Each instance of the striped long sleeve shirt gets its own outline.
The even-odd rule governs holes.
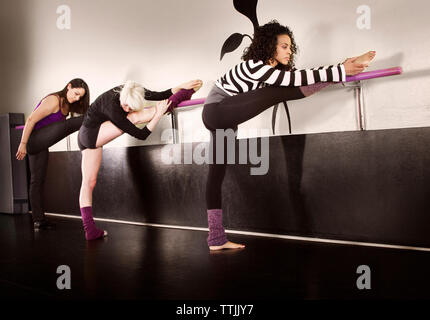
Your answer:
[[[257,89],[268,85],[294,87],[305,86],[320,82],[342,82],[346,81],[346,72],[343,64],[327,66],[317,68],[288,71],[284,71],[276,69],[266,64],[262,61],[248,60],[237,65],[223,76],[217,80],[215,84],[231,96],[241,93]]]

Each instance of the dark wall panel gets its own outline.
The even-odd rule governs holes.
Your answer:
[[[23,131],[15,129],[16,126],[24,124],[24,115],[19,113],[0,114],[0,145],[1,149],[0,154],[0,212],[14,214],[28,213],[29,209],[27,172],[27,162],[17,160],[16,155]]]
[[[231,165],[227,172],[223,190],[224,221],[227,228],[252,231],[409,245],[430,246],[429,196],[430,162],[430,128],[406,129],[332,133],[270,137],[270,165],[268,173],[262,176],[249,176],[251,165]],[[208,165],[186,164],[165,165],[161,161],[162,145],[104,149],[102,165],[94,195],[94,212],[97,217],[155,223],[207,227],[205,208],[205,188]],[[78,200],[81,176],[80,169],[81,152],[58,152],[50,154],[46,195],[47,211],[79,215]],[[184,148],[183,144],[173,148]]]

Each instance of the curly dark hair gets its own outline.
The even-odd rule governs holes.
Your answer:
[[[277,64],[278,69],[290,70],[294,69],[294,65],[295,55],[298,50],[292,31],[287,26],[283,26],[275,20],[273,20],[263,26],[259,26],[255,31],[253,40],[250,46],[245,49],[242,58],[243,61],[254,60],[260,60],[269,65],[269,61],[275,57],[277,44],[277,37],[280,35],[288,35],[291,40],[291,51],[292,53],[289,61],[287,65]]]

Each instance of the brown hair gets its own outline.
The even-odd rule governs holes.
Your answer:
[[[85,114],[89,107],[90,96],[89,89],[87,83],[83,80],[79,78],[75,78],[67,83],[67,84],[62,90],[49,94],[52,95],[56,95],[60,97],[60,98],[64,98],[66,102],[69,106],[69,112],[73,114]],[[68,84],[71,84],[71,88],[83,88],[85,91],[85,93],[80,100],[73,103],[69,104],[67,100],[67,93],[68,89],[67,88]],[[61,107],[61,101],[60,104]]]

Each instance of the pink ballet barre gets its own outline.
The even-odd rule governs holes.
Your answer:
[[[354,76],[347,76],[346,78],[346,82],[351,82],[371,79],[390,76],[402,74],[402,68],[400,67],[393,67],[391,68],[383,69],[365,72],[363,72]],[[205,100],[205,98],[201,98],[197,99],[187,100],[180,103],[177,107],[183,107],[195,105],[204,104]]]
[[[197,99],[193,99],[184,101],[178,104],[177,107],[183,107],[195,105],[202,104],[205,102],[206,98],[201,98]]]
[[[354,76],[346,76],[346,82],[351,82],[371,79],[390,76],[394,75],[398,75],[402,73],[402,67],[393,67],[391,68],[383,69],[365,72],[358,74]],[[180,103],[177,107],[184,107],[203,104],[205,103],[206,98],[199,98],[197,99],[193,99],[184,101]],[[25,126],[16,126],[15,129],[23,129]]]
[[[363,92],[362,87],[361,80],[366,80],[376,78],[384,77],[401,74],[403,72],[401,67],[395,67],[391,68],[365,72],[358,74],[354,76],[350,76],[346,77],[346,82],[356,82],[358,83],[354,88],[356,98],[357,102],[357,110],[358,126],[360,131],[365,130],[365,126],[363,104]]]
[[[402,73],[402,68],[400,67],[395,67],[391,68],[385,69],[371,71],[367,72],[363,72],[354,76],[347,76],[346,78],[346,82],[358,81],[365,80],[382,77],[390,76],[394,75],[398,75]]]

